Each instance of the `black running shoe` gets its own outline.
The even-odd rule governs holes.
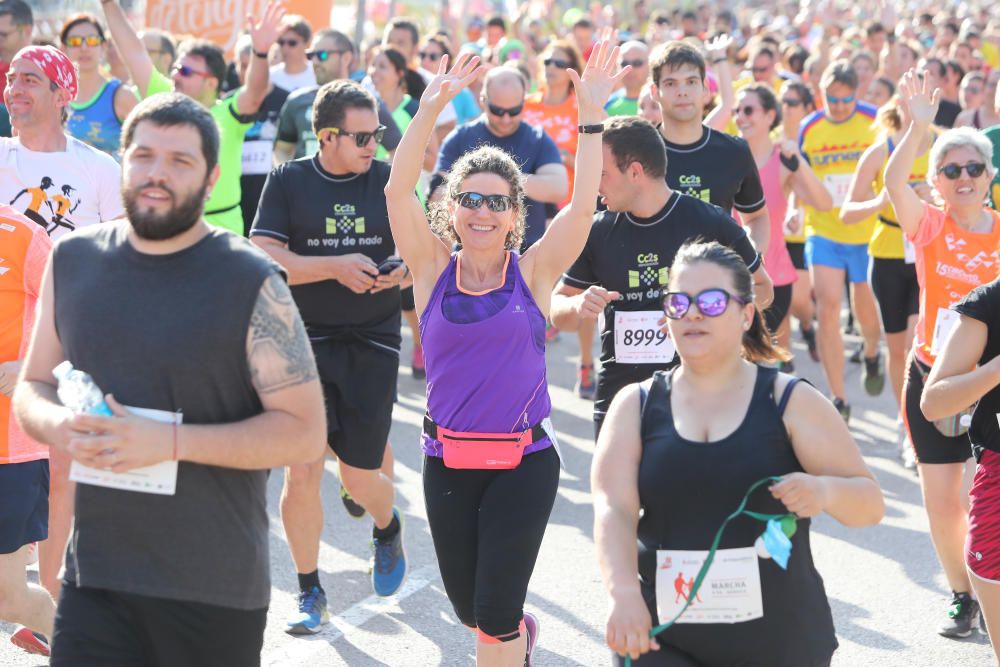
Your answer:
[[[815,329],[801,329],[801,334],[804,341],[806,342],[809,354],[813,362],[818,363],[820,359],[817,347]]]
[[[861,380],[862,386],[866,393],[871,396],[878,396],[883,392],[885,381],[885,376],[883,371],[881,353],[876,353],[875,357],[869,358],[865,357],[862,371]]]
[[[359,519],[365,516],[366,510],[352,498],[343,485],[340,485],[340,494],[343,505],[350,516]]]
[[[834,405],[846,423],[849,423],[851,408],[845,399],[835,398],[832,401]]]
[[[948,620],[939,628],[938,633],[943,636],[953,638],[965,638],[970,636],[973,630],[979,626],[980,616],[980,609],[979,604],[968,592],[957,593],[953,592],[948,611]]]

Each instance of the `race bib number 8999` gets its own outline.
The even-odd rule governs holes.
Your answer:
[[[615,340],[615,361],[619,363],[640,364],[667,364],[674,358],[675,348],[668,336],[662,331],[659,322],[663,317],[662,311],[636,311],[632,312],[616,312],[614,332]]]

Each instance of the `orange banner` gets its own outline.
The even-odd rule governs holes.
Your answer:
[[[179,36],[193,36],[210,40],[218,44],[228,52],[232,50],[238,37],[245,28],[248,15],[261,16],[268,0],[147,0],[146,27],[164,30]],[[284,4],[288,13],[302,15],[308,20],[314,31],[329,27],[332,0],[285,0]]]

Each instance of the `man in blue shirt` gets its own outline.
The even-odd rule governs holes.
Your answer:
[[[436,165],[431,187],[432,192],[440,185],[454,162],[465,153],[481,145],[495,146],[509,153],[519,165],[526,176],[525,191],[527,195],[526,230],[523,248],[527,248],[541,237],[545,230],[546,215],[544,203],[556,204],[564,200],[568,193],[568,177],[558,149],[542,128],[531,126],[521,120],[526,92],[526,81],[517,69],[500,66],[491,70],[486,76],[482,90],[482,105],[484,112],[480,118],[452,131],[442,145]],[[442,194],[435,191],[433,200]]]

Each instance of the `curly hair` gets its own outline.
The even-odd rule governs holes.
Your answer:
[[[475,174],[484,173],[495,174],[508,183],[516,217],[514,228],[509,232],[505,241],[505,246],[508,250],[519,251],[525,235],[525,202],[524,177],[514,159],[503,150],[489,146],[483,146],[466,153],[453,164],[443,184],[445,195],[441,200],[431,204],[428,218],[432,231],[440,237],[455,244],[462,242],[455,228],[451,223],[451,215],[448,204],[460,194],[460,187],[467,178]]]

